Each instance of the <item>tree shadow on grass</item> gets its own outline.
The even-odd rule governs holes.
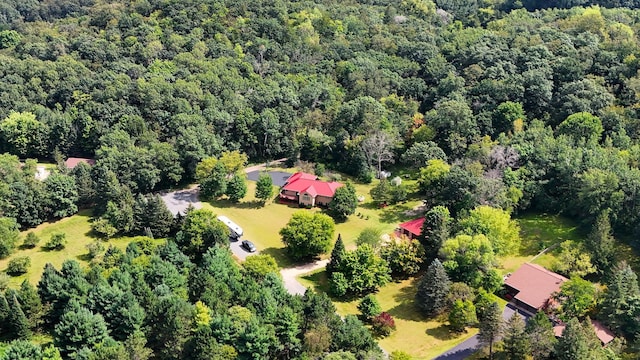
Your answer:
[[[321,270],[323,271],[318,271],[307,274],[301,277],[303,279],[309,281],[313,283],[313,287],[316,291],[320,291],[329,294],[329,289],[328,278],[325,270]]]
[[[86,262],[90,262],[92,259],[89,253],[84,253],[86,254],[81,254],[76,256],[76,259]]]
[[[444,341],[451,340],[457,337],[460,334],[453,333],[450,329],[448,325],[443,324],[435,328],[430,328],[425,331],[426,334],[440,340]]]
[[[278,267],[283,268],[290,267],[293,265],[295,265],[287,255],[285,248],[280,248],[270,247],[264,249],[260,251],[260,254],[271,255],[276,261]]]
[[[406,215],[405,212],[414,209],[406,204],[398,204],[398,205],[387,207],[382,210],[379,216],[381,222],[386,223],[398,223],[409,220],[411,216]]]
[[[262,201],[257,200],[238,202],[233,202],[227,199],[217,199],[213,200],[206,201],[212,206],[218,208],[229,208],[250,209],[258,209],[263,207]]]

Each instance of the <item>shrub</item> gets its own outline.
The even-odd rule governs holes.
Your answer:
[[[385,337],[389,335],[392,331],[396,329],[395,322],[392,316],[386,312],[382,312],[377,316],[373,318],[372,323],[372,328],[375,334],[379,336]]]
[[[402,351],[393,351],[390,355],[389,359],[392,360],[411,360],[412,358],[410,355]]]
[[[343,273],[333,273],[330,282],[330,293],[336,297],[342,297],[346,295],[349,285],[346,278]]]
[[[23,274],[27,272],[31,264],[30,258],[27,256],[21,256],[12,259],[8,262],[7,273],[12,276],[17,276]]]
[[[38,245],[39,241],[40,243],[40,238],[32,232],[28,232],[30,233],[27,233],[26,237],[23,242],[23,246],[27,248],[33,248]]]
[[[7,274],[3,273],[0,273],[0,292],[3,292],[8,288],[9,284],[10,278]]]
[[[95,241],[91,243],[86,245],[86,247],[89,252],[89,258],[94,259],[100,255],[105,249],[103,245],[100,241]]]
[[[65,233],[54,233],[53,235],[52,233],[50,240],[45,244],[45,248],[49,249],[50,250],[61,250],[65,248],[67,242],[66,235]]]
[[[363,298],[357,307],[361,314],[364,321],[369,321],[373,318],[377,316],[381,313],[381,308],[379,303],[373,294],[369,294]]]

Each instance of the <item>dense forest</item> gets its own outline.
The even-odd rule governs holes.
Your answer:
[[[610,285],[603,304],[596,306],[632,354],[640,327],[640,291],[631,268],[615,265],[611,234],[637,245],[640,228],[640,23],[640,1],[536,0],[347,0],[286,1],[282,0],[8,0],[0,2],[0,153],[0,258],[8,256],[16,245],[17,231],[75,214],[82,208],[93,208],[94,230],[108,237],[120,234],[174,238],[158,248],[141,240],[121,254],[112,249],[86,273],[71,260],[58,270],[48,266],[37,289],[26,283],[18,290],[7,290],[0,300],[4,337],[28,339],[32,331],[53,334],[55,347],[43,349],[25,341],[13,342],[5,358],[53,359],[55,351],[74,359],[117,359],[238,358],[273,359],[340,358],[340,350],[366,360],[383,356],[372,337],[357,318],[340,319],[327,296],[310,292],[302,298],[288,295],[277,276],[246,277],[224,248],[227,238],[212,230],[198,230],[189,238],[189,216],[174,221],[156,192],[201,180],[197,170],[203,160],[244,153],[253,163],[281,158],[318,164],[363,183],[371,183],[384,168],[403,168],[414,174],[434,225],[456,218],[456,229],[473,229],[485,206],[513,214],[532,211],[562,214],[576,220],[592,240],[583,250],[593,257],[595,280]],[[453,258],[458,248],[440,248],[446,236],[431,233],[423,237],[425,271],[438,271],[436,253]],[[457,274],[449,267],[449,275],[476,288],[498,290],[501,276],[488,270],[472,279],[459,268]],[[42,182],[33,178],[38,160],[59,163],[60,169]],[[82,164],[69,171],[62,165],[69,156],[96,159],[95,166]],[[455,236],[458,243],[484,242],[471,233]],[[593,358],[613,358],[623,351],[618,351],[590,353]],[[428,236],[441,239],[430,250]],[[202,246],[204,232],[211,247]],[[496,255],[510,251],[496,247]]]

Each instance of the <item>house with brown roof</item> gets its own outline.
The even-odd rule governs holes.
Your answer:
[[[72,169],[76,167],[79,163],[83,162],[91,166],[95,165],[96,161],[94,159],[86,158],[80,158],[70,157],[65,161],[65,165],[67,169]]]
[[[319,180],[315,175],[301,172],[297,172],[289,177],[281,189],[279,195],[280,200],[286,202],[293,202],[303,206],[327,206],[332,200],[337,188],[344,185],[338,182],[327,182]]]
[[[560,291],[560,286],[568,279],[556,273],[550,271],[538,265],[529,263],[525,263],[517,270],[505,279],[504,284],[507,291],[507,298],[514,301],[517,307],[527,312],[534,314],[541,309],[545,308],[552,305],[554,294]]]
[[[425,219],[423,216],[419,218],[415,219],[399,224],[396,233],[399,236],[405,236],[411,240],[416,238],[420,236]]]

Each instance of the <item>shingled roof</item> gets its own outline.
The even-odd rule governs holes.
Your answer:
[[[542,308],[553,295],[560,290],[560,286],[568,279],[556,273],[550,271],[538,265],[529,263],[525,263],[505,280],[506,285],[518,291],[514,298],[536,309]]]

